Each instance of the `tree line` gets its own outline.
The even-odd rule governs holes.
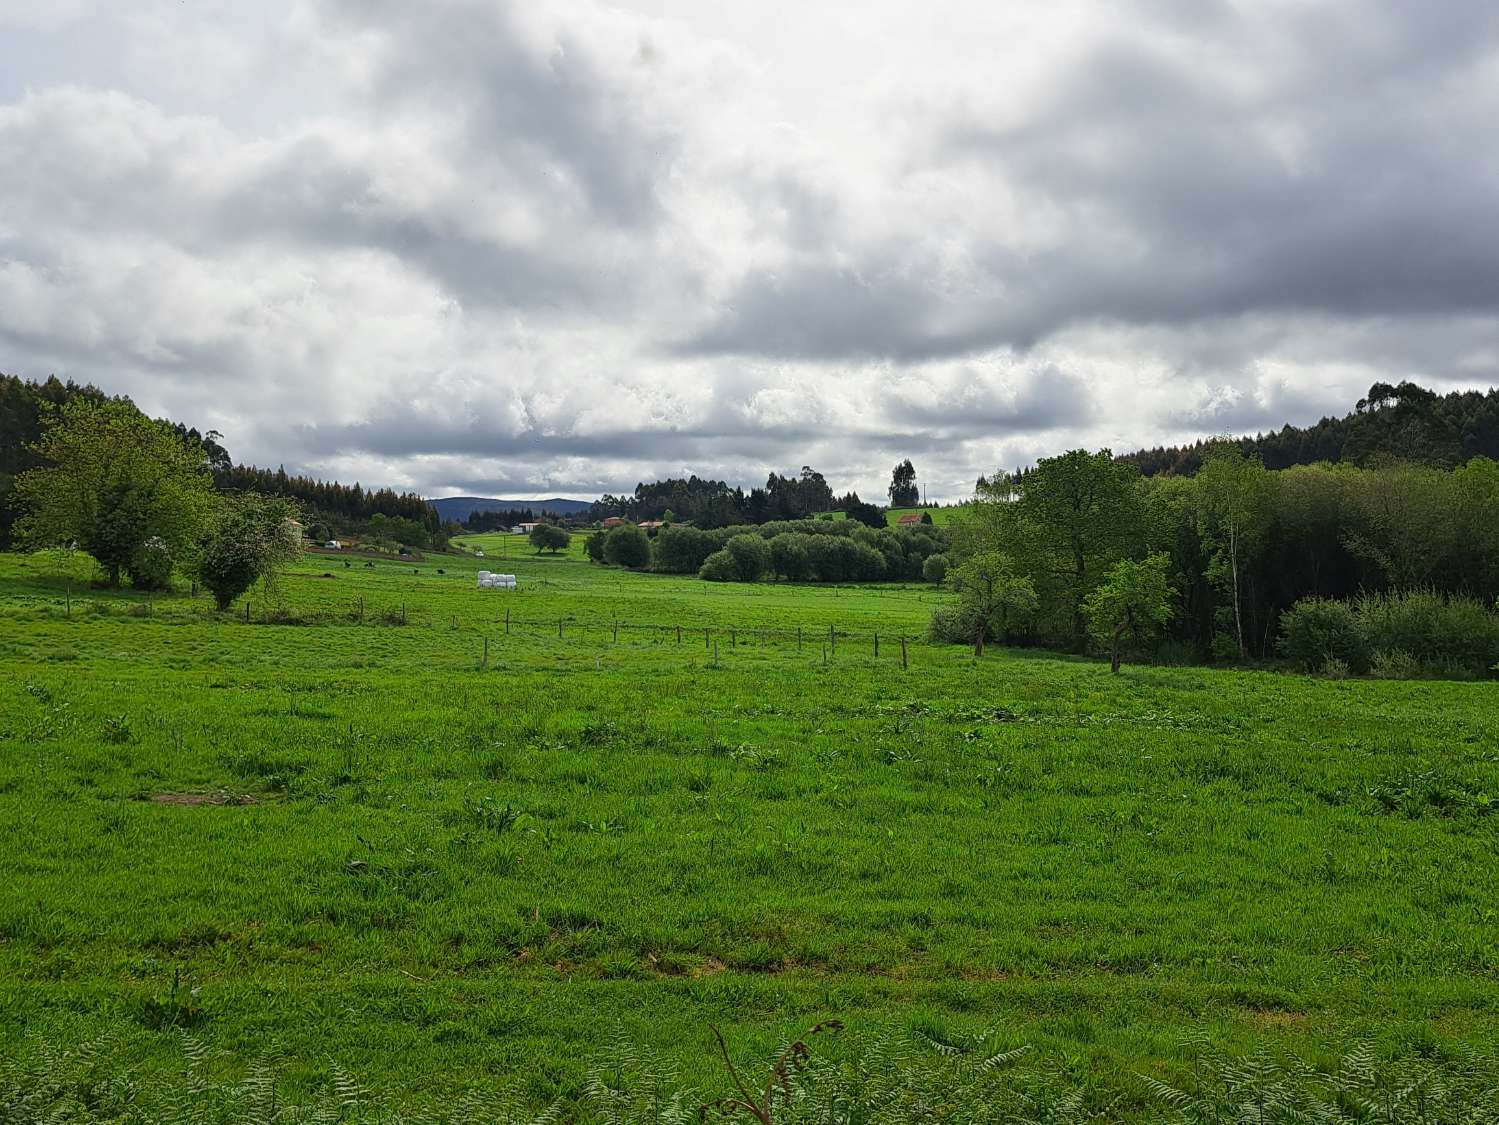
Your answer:
[[[710,529],[681,525],[666,525],[653,537],[640,527],[628,524],[593,534],[584,542],[588,558],[599,564],[674,574],[695,574],[706,580],[752,582],[767,578],[795,581],[848,582],[923,580],[946,568],[929,566],[930,559],[941,558],[950,545],[946,531],[928,524],[910,528],[870,527],[853,520],[817,519],[773,522]]]
[[[1268,434],[1232,439],[1246,456],[1257,457],[1268,470],[1320,463],[1366,464],[1380,456],[1414,463],[1454,467],[1478,455],[1499,460],[1499,390],[1453,392],[1442,396],[1408,381],[1395,384],[1376,383],[1348,415],[1323,419],[1309,427],[1287,426]],[[1121,459],[1136,465],[1144,475],[1193,475],[1202,465],[1206,454],[1219,441],[1201,441],[1190,445],[1154,448],[1124,455]]]
[[[1420,590],[1447,601],[1469,599],[1490,608],[1499,592],[1499,462],[1480,456],[1452,468],[1372,456],[1365,464],[1316,464],[1273,470],[1233,440],[1202,446],[1194,475],[1145,475],[1135,461],[1117,459],[1108,451],[1076,450],[1040,461],[1024,475],[985,481],[954,529],[955,576],[967,588],[959,606],[933,620],[934,635],[971,642],[977,633],[1018,643],[1082,650],[1106,635],[1117,654],[1119,644],[1149,647],[1171,641],[1199,660],[1261,658],[1275,655],[1283,640],[1283,620],[1303,599],[1346,600],[1361,595],[1406,595]],[[1089,601],[1115,598],[1114,611]],[[980,577],[990,593],[975,590]]]
[[[444,544],[447,532],[436,512],[418,495],[385,488],[366,490],[359,484],[348,485],[244,465],[235,465],[214,431],[203,433],[182,424],[162,421],[182,445],[200,458],[214,490],[276,496],[296,503],[313,538],[323,540],[340,535],[369,533],[392,543],[423,548]],[[0,550],[10,549],[21,509],[16,496],[16,480],[24,473],[47,464],[41,442],[48,422],[74,401],[97,406],[109,403],[140,413],[127,396],[111,396],[96,387],[52,378],[38,382],[0,374]]]

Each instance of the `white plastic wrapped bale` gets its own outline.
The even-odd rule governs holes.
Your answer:
[[[514,575],[508,575],[493,573],[481,570],[478,574],[478,588],[485,589],[512,589],[516,587],[516,579]]]

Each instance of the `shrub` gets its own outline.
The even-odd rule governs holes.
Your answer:
[[[922,565],[922,576],[925,581],[934,585],[940,585],[945,581],[948,569],[948,564],[946,556],[941,554],[934,554],[927,557]]]
[[[1420,678],[1422,671],[1421,662],[1411,654],[1403,650],[1375,650],[1371,667],[1372,674],[1378,678],[1400,680]]]
[[[1318,671],[1330,660],[1338,660],[1354,671],[1362,672],[1368,669],[1368,653],[1356,616],[1348,604],[1329,599],[1314,597],[1301,600],[1282,616],[1280,623],[1280,648],[1285,655],[1305,671]]]
[[[699,571],[698,577],[708,581],[725,582],[738,581],[738,567],[732,555],[725,549],[714,552],[704,562]]]
[[[671,525],[661,529],[654,541],[653,553],[655,569],[663,573],[696,574],[706,559],[717,548],[714,538],[698,528]]]
[[[1446,597],[1432,590],[1364,596],[1353,604],[1365,646],[1374,652],[1402,653],[1429,672],[1441,667],[1481,675],[1499,658],[1499,616],[1480,602],[1470,598]]]
[[[770,567],[770,548],[764,539],[758,534],[746,534],[737,536],[729,540],[725,548],[733,560],[736,568],[738,581],[751,582],[758,580]]]
[[[796,533],[782,533],[769,540],[771,567],[774,573],[787,580],[799,580],[808,577],[811,567],[811,558],[804,541],[809,537]]]
[[[606,561],[613,565],[634,569],[646,569],[652,560],[650,542],[643,529],[631,524],[616,526],[606,533],[603,550]]]
[[[145,541],[135,552],[130,563],[129,571],[132,583],[137,589],[152,590],[163,590],[169,588],[173,562],[172,555],[166,543],[161,538],[153,536]]]
[[[591,562],[601,564],[605,562],[604,546],[605,542],[605,533],[601,531],[589,535],[584,542],[585,555]]]
[[[941,607],[934,612],[928,624],[926,636],[929,642],[972,645],[974,641],[978,626],[978,612],[972,604],[965,603],[957,605]]]

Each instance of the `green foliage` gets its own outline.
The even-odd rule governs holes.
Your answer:
[[[1154,639],[1159,630],[1169,619],[1173,611],[1169,574],[1170,560],[1165,554],[1156,553],[1139,562],[1120,560],[1109,569],[1102,582],[1089,595],[1084,604],[1084,612],[1093,638],[1110,651],[1112,671],[1117,672],[1120,664],[1121,643],[1126,636],[1140,642]]]
[[[945,555],[939,554],[933,554],[926,558],[922,567],[922,576],[925,581],[934,585],[940,585],[945,582],[948,571],[948,561]]]
[[[737,580],[743,582],[756,582],[770,569],[771,555],[770,549],[765,539],[758,534],[749,533],[736,536],[728,540],[725,549],[733,561]]]
[[[643,570],[651,565],[651,543],[644,530],[633,524],[624,524],[610,529],[605,535],[603,549],[605,561],[614,566]]]
[[[1280,618],[1280,650],[1299,667],[1308,671],[1317,671],[1330,659],[1337,659],[1356,672],[1368,670],[1370,654],[1352,606],[1346,603],[1324,598],[1307,598],[1300,601]]]
[[[605,551],[605,544],[607,533],[603,531],[596,531],[586,537],[583,542],[586,557],[592,562],[601,564],[606,562]]]
[[[138,547],[132,559],[130,569],[133,585],[138,589],[161,590],[169,588],[174,562],[170,549],[162,539],[153,536]]]
[[[721,549],[711,554],[703,563],[698,573],[698,577],[706,581],[719,582],[730,582],[739,581],[739,567],[732,554],[726,549]]]
[[[566,549],[571,541],[571,535],[562,528],[546,523],[538,523],[529,534],[528,539],[539,555],[544,550],[554,553]]]
[[[891,508],[913,507],[920,501],[920,492],[916,484],[916,471],[911,461],[907,459],[896,466],[892,474],[891,484],[887,489]]]
[[[657,571],[675,574],[696,574],[708,556],[717,549],[716,540],[706,532],[694,527],[678,525],[668,525],[660,530],[653,543],[653,566]]]
[[[811,576],[811,557],[806,541],[808,537],[792,533],[782,533],[769,540],[770,567],[777,576],[792,581],[799,581]]]
[[[203,448],[186,442],[169,424],[148,419],[127,402],[75,399],[46,414],[37,453],[43,464],[20,475],[15,486],[16,499],[25,512],[16,529],[24,541],[38,547],[76,543],[100,562],[113,586],[138,561],[149,557],[141,550],[150,539],[158,540],[173,557],[194,540],[209,513],[211,492]]]
[[[964,624],[971,630],[963,640],[973,643],[977,654],[982,655],[986,639],[992,634],[1002,640],[1008,638],[1011,629],[1027,623],[1037,611],[1038,601],[1034,584],[1029,577],[1018,573],[1012,557],[997,551],[972,552],[951,574],[950,578],[960,597],[960,613],[946,615],[939,623],[935,618],[929,631],[934,637],[948,635]]]
[[[217,608],[223,612],[258,580],[273,581],[279,570],[294,561],[300,552],[300,536],[294,507],[289,500],[246,493],[222,496],[196,551],[195,570],[197,578],[214,596]]]

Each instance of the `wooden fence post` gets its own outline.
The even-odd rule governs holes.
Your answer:
[[[618,630],[619,626],[617,618],[613,621],[613,642],[617,644],[618,636]]]
[[[505,611],[505,617],[504,626],[506,635],[510,635],[510,609],[507,607]]]
[[[802,627],[798,624],[796,635],[798,652],[802,650]]]
[[[736,630],[731,629],[731,649],[737,648],[737,634]]]
[[[906,641],[903,636],[901,639],[901,652],[902,666],[903,670],[908,669],[906,645]]]
[[[833,655],[836,655],[836,630],[834,626],[830,625],[829,630],[830,648]]]
[[[876,632],[873,637],[873,654],[875,659],[878,659],[879,655],[879,638]]]
[[[481,669],[487,669],[489,648],[489,641],[487,635],[483,639],[483,654],[481,664]]]
[[[682,642],[682,629],[679,623],[676,627],[676,640],[678,645],[680,646]]]
[[[559,616],[558,627],[558,635],[559,639],[563,637],[563,619]]]

